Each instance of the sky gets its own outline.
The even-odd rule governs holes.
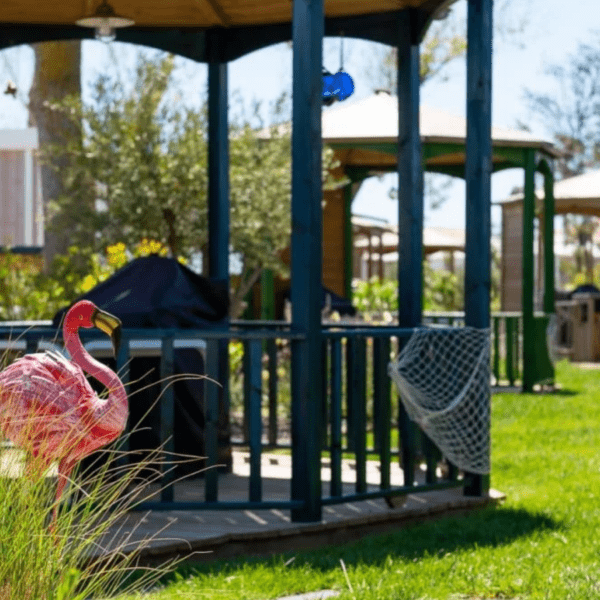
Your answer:
[[[600,7],[597,0],[512,0],[512,10],[494,17],[505,29],[525,20],[523,34],[496,33],[494,39],[492,85],[492,121],[495,126],[516,127],[518,122],[526,123],[534,134],[549,137],[549,133],[529,109],[523,95],[525,88],[539,93],[554,92],[557,83],[544,72],[549,64],[565,64],[581,43],[600,42]],[[263,117],[268,118],[269,108],[284,91],[291,93],[291,50],[288,44],[280,44],[253,53],[231,63],[229,69],[230,105],[235,112],[243,105],[248,109],[254,100],[261,102]],[[24,105],[33,74],[33,53],[29,47],[18,47],[0,53],[0,87],[4,88],[2,77],[14,80],[19,87],[21,101],[0,94],[0,128],[21,128],[27,126],[27,112]],[[421,89],[421,102],[464,117],[466,112],[466,60],[460,58],[445,69],[443,75],[425,83]],[[123,73],[135,63],[136,46],[115,42],[109,45],[94,41],[86,41],[83,45],[82,81],[85,94],[90,82],[99,74],[115,68],[114,59],[118,59],[118,67]],[[355,79],[355,93],[347,102],[359,100],[373,93],[374,83],[368,74],[376,63],[376,53],[383,49],[380,45],[359,40],[345,39],[344,44],[344,68]],[[353,203],[353,213],[381,218],[397,224],[397,202],[389,198],[388,191],[397,181],[393,174],[380,178],[371,178],[363,184]],[[453,178],[445,192],[447,199],[440,208],[433,210],[426,205],[425,226],[463,228],[465,220],[464,182]],[[200,102],[206,90],[206,66],[180,59],[181,69],[177,77],[187,103]],[[508,196],[514,187],[522,185],[523,171],[514,169],[492,175],[492,201],[497,202]],[[340,65],[340,39],[324,40],[324,67],[336,72]],[[453,5],[454,17],[459,21],[466,22],[466,1],[460,0]],[[495,206],[492,210],[492,229],[498,234],[500,226],[500,210]]]

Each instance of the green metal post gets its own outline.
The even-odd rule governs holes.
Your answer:
[[[515,379],[514,366],[515,360],[513,355],[515,346],[514,339],[515,324],[517,324],[516,318],[512,317],[505,317],[505,349],[506,347],[505,359],[506,375],[510,386],[513,386]]]
[[[272,320],[275,318],[274,285],[274,278],[273,271],[269,269],[264,269],[261,275],[261,319],[266,320]]]
[[[500,377],[500,316],[493,316],[493,332],[494,330],[493,339],[493,370],[494,376],[496,380],[496,385],[499,385]]]
[[[321,125],[322,97],[322,48],[324,28],[324,11],[323,0],[294,0],[292,29],[293,45],[292,144],[292,200],[291,279],[292,328],[304,338],[292,341],[292,365],[291,376],[292,398],[292,471],[291,494],[293,500],[303,501],[303,508],[292,509],[292,521],[297,522],[320,521],[322,512],[321,497],[321,427],[322,361],[321,357],[322,249],[322,175],[321,156],[322,148]]]
[[[552,315],[555,311],[554,250],[554,182],[553,174],[549,164],[546,160],[541,160],[538,170],[544,175],[544,303],[544,312]]]
[[[524,393],[533,391],[535,373],[534,304],[533,292],[534,284],[534,222],[535,202],[534,185],[535,163],[535,151],[529,148],[526,152],[523,212],[523,230],[522,234],[523,246],[522,271],[522,304],[523,326],[523,370],[522,385]]]

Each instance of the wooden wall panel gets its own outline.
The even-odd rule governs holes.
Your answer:
[[[5,246],[23,245],[23,210],[24,184],[23,178],[24,172],[23,152],[7,151],[0,151],[0,245]]]
[[[502,206],[502,245],[501,268],[501,311],[520,311],[522,299],[522,223],[523,217],[521,204]]]
[[[325,206],[323,210],[323,283],[326,288],[343,297],[345,296],[344,274],[345,266],[344,229],[344,194],[342,189],[324,191]]]
[[[43,232],[43,212],[41,191],[39,177],[39,166],[36,158],[30,151],[14,150],[0,150],[0,246],[10,247],[15,246],[42,246],[44,237]]]

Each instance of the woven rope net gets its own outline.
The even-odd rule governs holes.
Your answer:
[[[417,328],[402,350],[397,360],[389,365],[389,373],[398,388],[399,394],[410,418],[418,424],[438,447],[448,460],[462,470],[477,474],[488,474],[490,469],[490,329],[478,329],[470,327],[454,328]]]

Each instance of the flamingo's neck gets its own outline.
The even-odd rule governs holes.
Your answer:
[[[123,385],[116,373],[107,366],[94,359],[85,349],[79,338],[78,332],[79,328],[78,324],[73,325],[66,319],[64,324],[63,331],[65,346],[69,353],[73,362],[81,367],[83,371],[96,379],[108,389],[108,398],[94,407],[94,416],[96,421],[109,420],[111,426],[122,430],[126,423],[128,411],[127,396]]]

